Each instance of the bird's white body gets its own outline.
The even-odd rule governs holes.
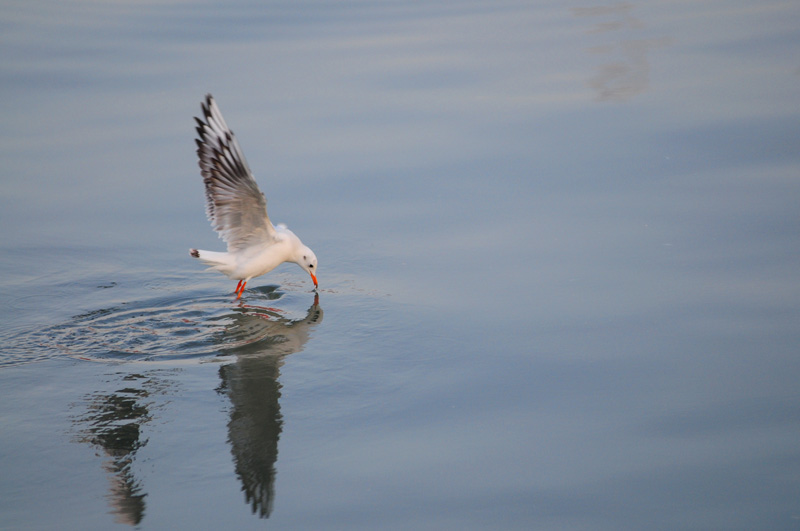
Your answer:
[[[251,246],[244,250],[236,253],[197,250],[199,259],[213,270],[221,273],[234,280],[250,279],[266,274],[285,262],[294,262],[294,250],[303,244],[295,234],[288,229],[277,226],[276,231],[276,238],[269,244]]]
[[[198,126],[197,152],[206,192],[206,213],[213,227],[227,244],[227,252],[220,252],[191,249],[190,255],[199,259],[214,270],[240,282],[235,291],[239,298],[248,280],[268,273],[284,262],[294,262],[311,275],[316,289],[317,283],[316,274],[317,260],[312,250],[302,243],[298,237],[284,225],[273,226],[267,214],[265,196],[260,191],[234,135],[225,123],[213,97],[209,94],[202,106],[204,118],[196,118]]]

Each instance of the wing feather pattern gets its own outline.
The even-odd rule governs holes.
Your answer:
[[[228,252],[234,252],[256,244],[268,244],[275,240],[276,232],[267,214],[265,197],[258,187],[236,138],[225,122],[213,97],[209,94],[202,105],[203,119],[195,118],[199,137],[196,141],[200,169],[205,184],[206,204],[206,213],[214,229],[227,244]]]

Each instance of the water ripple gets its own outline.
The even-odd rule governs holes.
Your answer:
[[[0,338],[5,346],[0,356],[0,365],[15,365],[65,355],[80,359],[111,361],[148,361],[189,360],[243,353],[268,347],[280,351],[276,346],[285,343],[290,351],[294,344],[307,339],[296,337],[300,331],[307,331],[308,326],[294,326],[302,323],[313,324],[321,320],[322,313],[315,295],[310,308],[308,294],[280,292],[275,286],[265,286],[249,292],[243,301],[232,301],[229,296],[199,296],[195,294],[174,295],[118,304],[76,315],[64,323],[32,329],[17,329],[4,332]]]

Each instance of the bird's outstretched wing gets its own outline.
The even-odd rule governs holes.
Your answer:
[[[230,253],[258,244],[268,244],[275,240],[276,232],[267,215],[266,199],[259,189],[234,134],[227,126],[213,97],[209,94],[202,105],[203,119],[195,118],[199,137],[196,141],[200,167],[205,186],[206,200],[206,213],[214,229],[227,244]]]

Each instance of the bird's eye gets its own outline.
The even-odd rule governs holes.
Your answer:
[[[310,264],[309,267],[312,268],[315,266],[312,264]]]

